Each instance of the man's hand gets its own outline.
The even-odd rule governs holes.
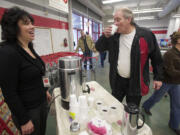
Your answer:
[[[47,101],[50,102],[52,98],[48,90],[46,92]]]
[[[162,82],[160,81],[153,81],[153,87],[155,90],[159,90],[162,85]]]
[[[109,38],[111,35],[112,27],[110,26],[106,27],[104,30],[104,34],[106,38]]]
[[[27,123],[21,126],[22,135],[26,135],[31,134],[34,130],[34,126],[31,120],[30,119]]]

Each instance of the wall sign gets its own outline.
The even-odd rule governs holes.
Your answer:
[[[49,6],[50,6],[59,10],[64,11],[62,12],[68,13],[69,12],[68,9],[68,0],[49,0]]]

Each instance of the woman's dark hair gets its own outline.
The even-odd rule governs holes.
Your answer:
[[[180,40],[180,32],[173,32],[173,34],[171,36],[170,34],[171,40],[172,45],[176,45],[178,41],[179,38]]]
[[[18,21],[21,20],[24,22],[26,22],[29,18],[31,22],[34,23],[34,20],[32,16],[27,12],[17,7],[13,7],[11,8],[10,8],[6,10],[5,11],[2,17],[1,23],[2,35],[2,40],[9,41],[15,41],[17,40],[17,36],[19,33]]]

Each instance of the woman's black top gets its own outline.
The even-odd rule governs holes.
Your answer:
[[[35,59],[28,54],[18,43],[11,43],[6,42],[2,43],[2,47],[0,49],[0,87],[1,87],[6,101],[12,113],[17,119],[20,125],[22,125],[29,121],[30,119],[27,114],[28,110],[32,109],[37,107],[46,100],[46,91],[43,85],[42,76],[44,75],[45,69],[44,63],[36,53],[32,47],[32,45],[29,45],[29,47],[32,52],[36,57]]]

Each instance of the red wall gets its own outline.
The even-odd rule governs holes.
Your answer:
[[[51,28],[64,29],[68,30],[69,29],[68,26],[68,22],[61,21],[49,18],[43,17],[36,15],[31,14],[33,17],[35,22],[35,26],[46,27]],[[5,10],[5,8],[0,7],[0,19],[1,19],[3,14]]]

